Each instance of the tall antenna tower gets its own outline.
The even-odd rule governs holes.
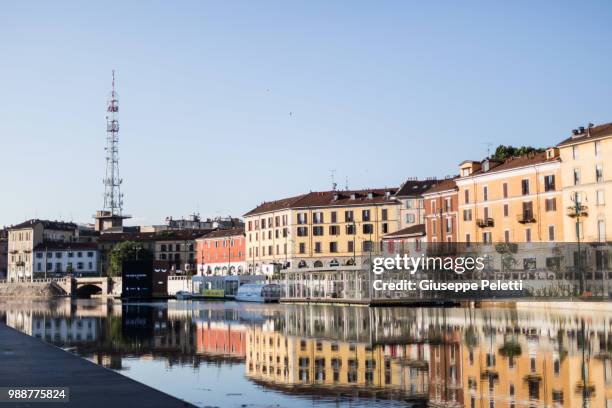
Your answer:
[[[104,180],[105,191],[104,196],[104,210],[110,211],[111,215],[122,215],[123,205],[123,197],[120,187],[122,183],[119,173],[119,157],[118,153],[119,145],[119,123],[118,119],[119,103],[115,87],[115,69],[112,72],[112,88],[110,96],[107,102],[107,111],[106,115],[107,127],[106,164],[106,176]]]
[[[121,185],[123,181],[120,177],[119,168],[119,123],[118,119],[119,105],[118,96],[115,85],[115,69],[112,72],[112,89],[107,103],[106,116],[106,127],[107,137],[105,150],[106,152],[106,173],[103,182],[105,187],[104,196],[104,205],[103,210],[96,213],[96,229],[101,230],[122,227],[122,220],[130,217],[123,214],[123,195],[121,192]]]

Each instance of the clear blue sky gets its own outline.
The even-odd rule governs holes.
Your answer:
[[[105,106],[112,68],[117,70],[121,109],[121,169],[124,179],[125,211],[134,215],[134,223],[160,223],[166,215],[181,216],[197,210],[204,216],[241,215],[262,201],[330,187],[330,168],[342,187],[347,176],[350,188],[396,186],[408,177],[443,176],[456,173],[459,161],[484,157],[487,151],[486,143],[549,146],[561,141],[576,126],[611,121],[612,7],[609,2],[484,2],[350,1],[114,2],[4,2],[0,16],[0,144],[2,167],[0,225],[12,224],[33,217],[91,222],[91,215],[103,205]]]

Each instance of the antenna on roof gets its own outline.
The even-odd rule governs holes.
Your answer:
[[[330,171],[330,175],[332,184],[332,191],[336,191],[337,187],[337,183],[335,181],[335,175],[336,171],[335,169],[331,169]]]
[[[490,149],[492,145],[492,143],[490,142],[482,142],[482,144],[486,145],[487,149],[487,158],[491,157],[490,156]]]
[[[348,177],[347,175],[345,178],[345,190],[347,190],[348,192],[349,188]]]

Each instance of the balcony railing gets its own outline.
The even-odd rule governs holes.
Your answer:
[[[476,220],[477,226],[481,228],[492,227],[494,226],[494,219],[489,217],[488,218],[478,219]]]
[[[583,217],[588,215],[588,207],[585,205],[579,205],[577,206],[571,206],[567,207],[567,215],[571,217],[575,217],[579,216]]]
[[[518,214],[517,216],[517,220],[518,222],[523,224],[530,223],[534,223],[537,221],[536,220],[533,214],[528,212],[524,212],[526,213]]]

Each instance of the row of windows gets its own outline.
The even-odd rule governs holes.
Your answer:
[[[257,230],[261,228],[262,229],[271,228],[276,227],[287,226],[288,215],[283,215],[281,216],[277,216],[273,217],[263,218],[260,220],[254,220],[248,221],[247,226],[247,231]]]
[[[271,245],[261,247],[261,256],[286,255],[287,253],[287,244],[283,244],[282,246],[278,245],[275,246]],[[336,253],[341,252],[341,248],[338,242],[329,242],[327,247],[325,249],[330,253]],[[368,252],[373,250],[374,246],[372,241],[362,241],[361,250],[364,252]],[[324,248],[323,243],[319,242],[313,242],[313,253],[324,253]],[[248,257],[259,257],[260,255],[259,247],[249,248],[248,253]],[[298,254],[307,254],[307,243],[302,242],[298,244]],[[350,253],[355,251],[355,241],[348,241],[346,247],[346,252]]]
[[[602,164],[597,164],[595,167],[595,181],[598,183],[603,183],[604,179],[603,166]],[[582,182],[581,169],[576,167],[573,171],[573,184],[576,186],[581,184]]]
[[[324,236],[325,234],[323,226],[312,226],[312,236]],[[328,229],[328,234],[332,236],[340,235],[341,228],[337,225],[330,225]],[[363,234],[374,234],[374,224],[363,224],[361,229]],[[345,225],[345,233],[348,235],[355,235],[357,229],[355,224]],[[309,227],[297,227],[297,237],[303,237],[308,236]],[[388,225],[387,223],[381,223],[381,233],[385,234],[389,232]]]
[[[547,231],[548,241],[555,241],[556,237],[556,229],[554,225],[549,225]],[[493,243],[493,237],[491,231],[486,231],[482,233],[482,242],[488,244]],[[527,227],[524,232],[524,242],[532,242],[533,238],[532,229]],[[514,241],[517,239],[512,239],[510,230],[504,230],[503,242],[509,242]],[[471,241],[471,234],[465,234],[465,241],[468,245]]]
[[[36,265],[36,272],[53,272],[57,273],[68,272],[72,267],[73,269],[73,264],[69,262],[65,270],[63,268],[63,264],[59,262],[54,264],[49,262],[45,264],[38,262]],[[85,263],[81,262],[76,262],[76,271],[85,270]],[[88,270],[93,270],[93,262],[87,262]]]
[[[325,217],[323,212],[312,212],[312,224],[321,224],[325,223]],[[361,222],[368,222],[372,220],[372,214],[370,209],[365,209],[361,211]],[[297,214],[297,224],[303,225],[308,223],[308,213],[304,212]],[[354,210],[345,210],[344,213],[344,222],[355,222]],[[338,221],[337,212],[335,211],[330,212],[331,223],[337,223]],[[381,209],[381,217],[382,221],[386,221],[388,218],[388,209]]]
[[[46,254],[46,258],[53,258],[53,257],[55,253],[55,258],[59,259],[63,257],[65,253],[66,252],[47,252]],[[70,258],[74,258],[76,254],[77,259],[78,258],[82,258],[84,256],[84,252],[67,252],[67,257]],[[45,253],[39,252],[36,253],[36,258],[38,259],[42,259]],[[87,253],[86,251],[86,256],[90,258],[94,257],[94,252],[92,251],[88,251]]]
[[[181,244],[175,244],[173,247],[173,244],[161,244],[160,247],[160,251],[162,252],[166,252],[181,251]],[[188,244],[190,245],[186,245],[189,251],[194,251],[194,245],[192,244]]]
[[[575,161],[576,160],[580,158],[580,146],[575,144],[572,148],[572,157]],[[595,141],[594,144],[594,151],[595,157],[599,157],[601,154],[601,141]],[[586,145],[583,146],[586,147]]]
[[[522,202],[522,210],[520,215],[521,219],[528,219],[530,220],[534,218],[533,204],[530,200],[529,202]],[[545,199],[545,212],[552,212],[557,211],[556,198]],[[473,221],[473,216],[472,209],[463,209],[463,221]],[[483,207],[483,217],[486,219],[491,217],[491,212],[489,207]],[[508,218],[509,214],[509,204],[504,204],[502,208],[503,208],[503,216]]]
[[[544,192],[555,191],[555,175],[545,175],[544,178]],[[524,196],[531,194],[532,192],[530,185],[531,184],[529,179],[521,179],[521,195]],[[490,199],[489,194],[489,189],[487,185],[483,185],[482,188],[482,201],[487,201]],[[502,183],[502,198],[509,198],[509,186],[507,182]],[[463,200],[465,204],[469,204],[471,200],[470,190],[465,188]],[[435,209],[435,204],[432,200],[432,205]]]

